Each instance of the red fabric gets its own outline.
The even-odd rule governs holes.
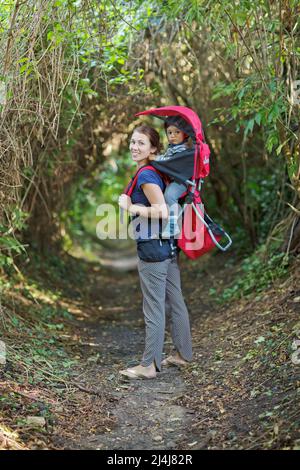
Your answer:
[[[215,247],[215,243],[212,239],[208,230],[204,223],[198,218],[191,204],[187,204],[185,208],[182,227],[178,240],[178,246],[186,255],[189,259],[196,259],[209,251]],[[198,210],[204,218],[200,196],[199,194],[195,194],[195,203]],[[217,241],[221,240],[222,236],[214,234]]]
[[[187,123],[193,127],[196,141],[194,159],[194,170],[193,179],[197,187],[199,180],[207,176],[210,170],[209,163],[210,150],[208,145],[204,141],[204,136],[201,122],[197,114],[192,110],[186,107],[180,106],[168,106],[166,107],[154,108],[137,113],[135,116],[147,115],[168,116],[181,116]],[[187,204],[184,211],[183,226],[178,241],[178,245],[185,254],[191,259],[195,259],[214,248],[215,244],[206,226],[197,216],[191,204]],[[140,169],[125,190],[125,194],[130,196],[135,186],[139,172],[145,169],[150,169],[157,172],[164,178],[162,174],[152,166],[147,166]],[[194,191],[192,185],[189,189],[193,194],[193,202],[204,219],[201,199],[199,191]],[[215,233],[214,234],[215,239],[219,242],[223,236]]]
[[[196,136],[201,140],[204,138],[203,133],[201,122],[198,116],[194,111],[189,108],[182,106],[166,106],[168,107],[153,108],[149,110],[143,111],[136,114],[135,116],[152,114],[160,116],[172,116],[179,115],[189,123],[193,128]]]
[[[197,179],[206,177],[209,173],[209,159],[210,151],[208,145],[204,141],[204,136],[201,122],[198,116],[194,111],[189,108],[182,106],[166,106],[168,107],[153,108],[149,110],[143,111],[136,114],[135,116],[146,115],[169,116],[173,116],[177,115],[182,117],[186,122],[192,126],[196,137],[195,159],[194,172],[193,179]]]
[[[185,206],[182,229],[178,241],[178,246],[186,255],[189,259],[195,259],[201,256],[215,247],[215,245],[206,227],[203,223],[197,216],[191,204]],[[152,170],[164,177],[159,171],[150,165],[148,165],[139,169],[129,183],[123,193],[130,197],[136,185],[139,174],[145,170]],[[202,204],[199,191],[194,191],[194,203],[196,204],[199,211],[203,217]],[[216,241],[220,241],[222,237],[215,234]]]

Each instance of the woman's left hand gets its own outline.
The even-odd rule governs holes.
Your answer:
[[[132,202],[130,197],[125,194],[121,194],[119,197],[119,201],[118,202],[120,207],[123,209],[128,211],[130,206],[132,205]]]

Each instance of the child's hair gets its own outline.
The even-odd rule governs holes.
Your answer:
[[[186,122],[186,120],[179,116],[168,116],[166,120],[165,121],[165,131],[167,132],[168,127],[173,126],[177,127],[180,130],[185,134],[191,136],[194,132],[192,126]]]
[[[157,149],[155,153],[155,154],[159,154],[162,150],[162,146],[160,142],[160,136],[158,132],[153,128],[147,125],[143,124],[134,129],[134,131],[138,132],[145,135],[149,138],[151,145]]]
[[[187,134],[185,131],[190,127],[186,121],[182,118],[179,116],[170,116],[165,120],[164,127],[166,132],[169,126],[174,126],[176,127],[187,135]]]
[[[184,136],[184,140],[186,140],[187,138],[186,144],[188,148],[192,148],[193,144],[192,142],[191,133],[193,134],[193,130],[191,126],[182,118],[179,116],[170,116],[165,120],[164,127],[166,134],[167,132],[168,127],[172,126],[176,127],[183,132]]]

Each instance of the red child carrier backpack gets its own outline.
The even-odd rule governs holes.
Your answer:
[[[178,238],[178,247],[191,259],[196,259],[216,246],[224,252],[231,246],[232,241],[229,235],[217,224],[211,219],[205,211],[200,195],[200,191],[203,180],[209,173],[209,160],[210,150],[204,139],[204,135],[201,122],[197,114],[192,110],[186,107],[180,106],[171,106],[167,107],[155,108],[138,113],[135,116],[146,115],[152,115],[164,120],[168,117],[173,116],[179,116],[184,123],[182,130],[191,137],[193,144],[193,151],[188,149],[166,161],[151,162],[151,164],[141,168],[126,188],[125,193],[130,196],[137,180],[138,174],[145,169],[150,169],[164,175],[170,176],[177,181],[186,184],[187,190],[181,197],[185,197],[183,208],[183,219],[181,231]],[[219,243],[222,238],[226,238],[229,242],[224,246]]]

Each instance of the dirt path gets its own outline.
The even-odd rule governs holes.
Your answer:
[[[236,269],[226,264],[231,255],[218,254],[212,258],[208,256],[196,264],[182,260],[182,275],[183,289],[190,312],[194,349],[194,362],[183,371],[175,367],[163,369],[155,380],[123,382],[118,373],[120,369],[137,364],[142,356],[144,344],[144,326],[138,277],[136,272],[121,273],[99,270],[89,293],[89,320],[84,322],[85,333],[93,347],[89,354],[98,354],[99,358],[92,375],[100,374],[98,381],[94,381],[94,389],[104,389],[109,402],[106,406],[112,425],[91,433],[73,444],[77,448],[108,449],[143,449],[264,448],[293,448],[298,446],[300,409],[297,396],[300,376],[299,366],[295,368],[290,359],[289,350],[297,323],[299,310],[298,270],[294,268],[294,276],[284,282],[279,280],[266,292],[233,303],[229,306],[218,306],[209,294],[209,289],[227,285]],[[169,352],[172,344],[168,328],[165,339],[165,353]]]
[[[116,402],[112,413],[116,420],[117,426],[111,432],[92,436],[83,443],[83,448],[112,449],[172,449],[176,448],[177,443],[190,423],[189,409],[175,404],[176,399],[184,394],[186,390],[186,386],[180,374],[176,368],[164,369],[155,380],[139,381],[127,381],[119,378],[117,369],[137,364],[143,350],[143,334],[144,330],[139,313],[120,314],[120,325],[111,326],[106,324],[101,327],[95,326],[94,342],[99,345],[100,354],[104,359],[107,376],[110,380]]]
[[[137,272],[120,273],[100,270],[94,278],[94,289],[90,288],[89,301],[89,320],[78,325],[84,337],[81,350],[87,361],[95,356],[96,364],[80,383],[84,387],[99,391],[105,389],[106,398],[109,397],[110,401],[107,405],[107,411],[114,424],[103,432],[88,433],[85,437],[82,432],[78,432],[78,439],[65,441],[53,439],[56,444],[78,449],[177,449],[179,440],[185,435],[191,423],[192,410],[176,403],[186,392],[186,386],[180,370],[176,367],[167,367],[153,380],[126,381],[119,376],[118,371],[123,368],[138,364],[143,352],[144,342],[144,321],[142,316],[140,291]],[[171,344],[170,334],[167,330],[165,341],[166,348],[170,350]]]
[[[137,271],[117,272],[101,267],[96,263],[87,264],[73,259],[69,260],[69,272],[60,282],[59,306],[71,313],[71,319],[63,320],[68,326],[61,335],[61,347],[71,359],[76,357],[77,365],[71,368],[68,380],[61,380],[49,388],[46,384],[17,386],[19,412],[11,413],[12,426],[20,413],[28,415],[35,398],[35,414],[49,408],[46,431],[20,434],[27,448],[128,450],[159,449],[181,450],[204,449],[300,449],[300,408],[299,404],[300,366],[291,362],[292,342],[300,332],[300,272],[296,263],[291,270],[290,276],[283,280],[278,279],[270,288],[226,305],[219,305],[209,293],[211,288],[216,292],[229,284],[237,268],[230,261],[230,254],[202,258],[195,263],[181,260],[183,291],[189,308],[192,330],[194,357],[193,363],[181,370],[175,367],[164,368],[154,380],[124,381],[119,374],[119,370],[139,363],[144,347],[144,323],[141,306],[142,302]],[[172,347],[170,334],[167,328],[164,353],[168,354]],[[79,283],[70,283],[74,270],[82,271]],[[52,291],[59,282],[49,279],[48,288]],[[22,412],[25,400],[27,409]]]

